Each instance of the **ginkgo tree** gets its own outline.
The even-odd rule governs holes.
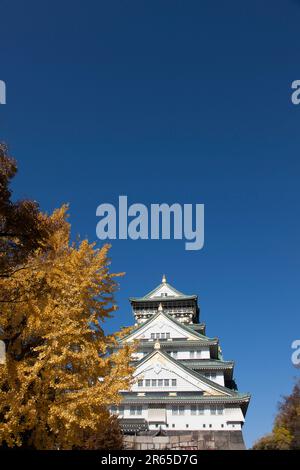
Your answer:
[[[70,243],[70,226],[67,220],[67,207],[63,206],[48,217],[47,224],[56,230],[48,230],[48,236],[22,261],[22,269],[16,269],[12,275],[0,279],[0,289],[4,296],[0,305],[0,338],[6,344],[6,361],[0,368],[0,443],[10,446],[30,446],[37,449],[62,449],[85,448],[87,440],[101,432],[109,434],[110,422],[117,441],[111,437],[111,447],[121,445],[117,435],[115,418],[110,416],[108,409],[109,405],[119,403],[121,399],[120,391],[129,387],[132,374],[130,358],[133,351],[130,346],[113,349],[118,336],[104,334],[103,323],[116,309],[114,294],[118,286],[115,279],[116,275],[110,273],[109,245],[99,248],[85,240],[79,243]]]

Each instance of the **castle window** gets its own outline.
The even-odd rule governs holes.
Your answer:
[[[191,415],[203,415],[204,413],[204,407],[201,405],[192,405],[191,408]]]
[[[124,406],[122,405],[118,407],[116,406],[112,406],[110,409],[111,413],[114,414],[124,415]]]
[[[142,415],[142,406],[131,406],[130,409],[130,415]]]
[[[138,387],[146,386],[147,387],[176,387],[177,385],[177,379],[146,379],[145,381],[141,380],[138,381]]]
[[[217,406],[212,406],[210,409],[211,416],[212,415],[217,415],[215,414],[222,415],[224,410],[223,411],[223,406],[219,406],[221,405]]]
[[[217,372],[208,372],[204,374],[205,376],[206,377],[211,380],[215,380],[217,376],[216,373]]]
[[[173,405],[172,408],[172,415],[184,415],[185,409],[186,408],[182,405]]]
[[[151,333],[151,335],[150,335],[152,340],[156,339],[160,339],[162,340],[171,338],[170,337],[170,333]]]

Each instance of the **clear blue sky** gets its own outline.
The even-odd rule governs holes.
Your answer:
[[[116,203],[119,194],[127,194],[130,203],[205,203],[205,247],[202,251],[186,252],[182,241],[115,241],[111,250],[113,271],[127,271],[120,283],[119,312],[107,326],[110,330],[133,322],[127,297],[144,294],[160,282],[163,272],[171,283],[183,292],[200,294],[201,320],[207,322],[207,335],[220,337],[225,359],[236,359],[236,377],[240,390],[253,393],[244,432],[249,447],[256,438],[270,430],[279,396],[291,390],[294,377],[300,374],[291,364],[291,342],[300,337],[299,318],[299,247],[300,107],[291,104],[291,81],[300,79],[299,56],[300,0],[167,1],[115,1],[1,0],[0,77],[7,85],[7,104],[0,107],[0,139],[7,141],[19,164],[19,174],[14,185],[16,197],[30,197],[39,201],[43,210],[50,211],[64,202],[69,202],[73,233],[96,241],[96,207],[103,202]]]

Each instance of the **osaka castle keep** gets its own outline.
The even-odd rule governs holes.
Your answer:
[[[130,391],[122,391],[123,401],[118,407],[112,407],[111,411],[119,416],[121,426],[125,435],[125,439],[129,447],[146,449],[153,448],[155,439],[164,444],[154,448],[165,448],[179,447],[179,442],[183,443],[186,435],[186,448],[244,449],[244,444],[241,430],[245,421],[245,417],[250,399],[250,394],[238,392],[233,375],[234,361],[224,361],[218,338],[206,336],[205,324],[199,322],[198,295],[186,295],[171,286],[163,275],[161,284],[143,297],[130,299],[135,322],[135,326],[129,335],[121,340],[120,344],[137,340],[138,348],[133,358],[134,372],[134,381]]]

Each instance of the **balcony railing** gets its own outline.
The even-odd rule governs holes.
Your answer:
[[[186,308],[167,308],[163,310],[168,314],[195,314],[195,310],[191,308],[192,309]],[[138,309],[140,310],[135,310],[133,311],[134,315],[151,315],[157,313],[157,310],[155,309]]]

